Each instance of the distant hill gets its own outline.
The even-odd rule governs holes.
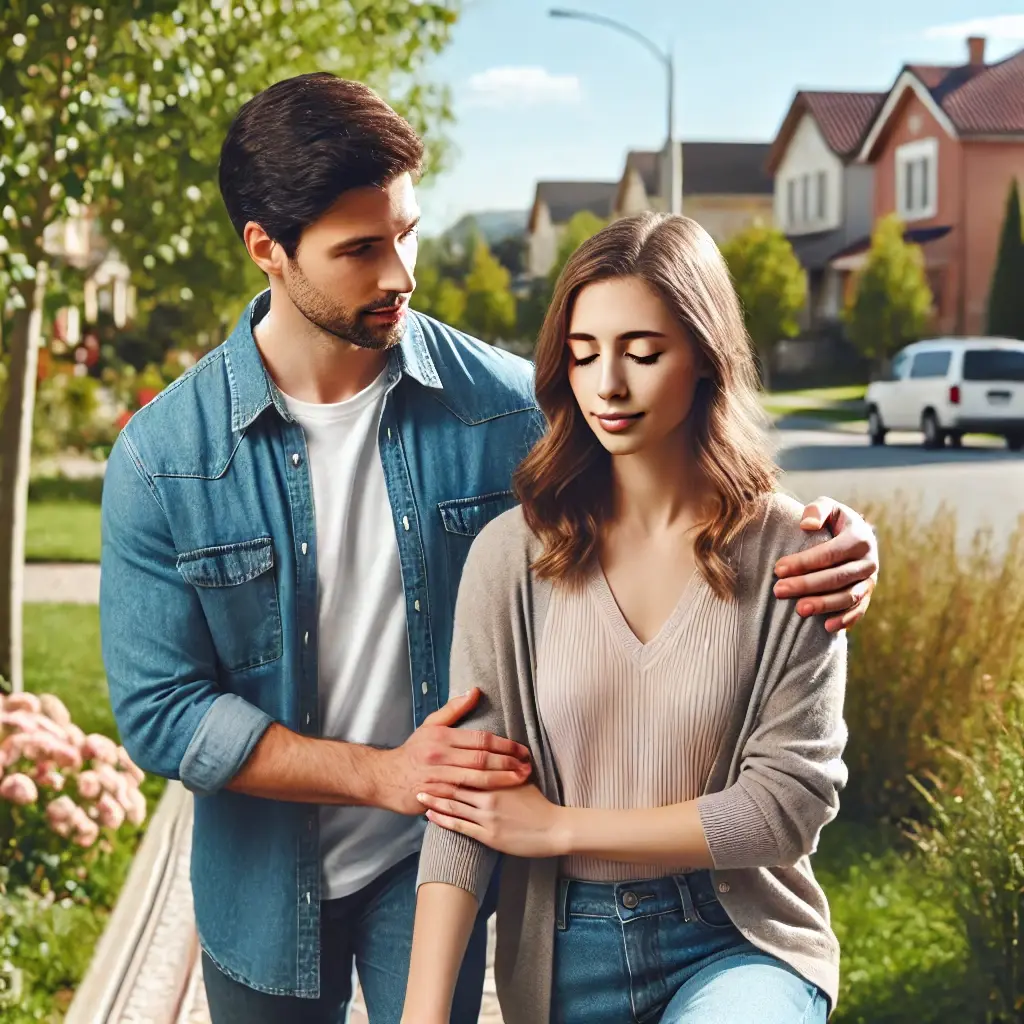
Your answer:
[[[454,242],[464,242],[471,237],[475,229],[483,235],[489,246],[493,246],[510,237],[520,235],[525,231],[528,215],[527,211],[484,211],[465,215],[443,233],[444,237]]]

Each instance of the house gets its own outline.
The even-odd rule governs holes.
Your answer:
[[[934,299],[935,332],[963,335],[984,334],[988,300],[1009,188],[1014,177],[1024,186],[1024,49],[997,63],[985,63],[985,38],[972,36],[967,42],[968,62],[954,66],[907,65],[903,68],[865,136],[858,160],[874,168],[874,211],[876,218],[896,212],[906,224],[906,238],[921,244]],[[833,260],[833,266],[852,270],[864,262],[868,242],[866,238]]]
[[[566,225],[577,213],[588,211],[603,219],[609,218],[617,186],[615,182],[587,181],[542,181],[537,183],[534,201],[529,216],[526,231],[526,268],[528,277],[535,278],[546,276],[555,262],[560,242]]]
[[[773,198],[775,222],[785,231],[808,276],[808,301],[802,327],[815,333],[838,320],[842,309],[846,271],[830,266],[832,256],[870,233],[874,215],[873,168],[857,162],[864,136],[885,99],[884,92],[797,91],[771,147],[766,165],[774,180]]]
[[[698,222],[720,243],[757,221],[769,223],[773,220],[772,182],[764,167],[770,146],[765,143],[730,142],[682,142],[683,213]],[[668,174],[666,151],[630,151],[617,188],[613,208],[613,217],[624,217],[648,210],[667,210],[665,182]]]

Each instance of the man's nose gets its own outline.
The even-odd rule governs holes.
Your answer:
[[[407,261],[399,251],[393,249],[387,256],[377,287],[383,292],[406,294],[412,292],[415,286],[415,279],[413,275],[414,260]]]

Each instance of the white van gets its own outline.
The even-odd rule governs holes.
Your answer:
[[[882,445],[889,430],[922,431],[926,448],[940,448],[948,441],[958,447],[964,434],[971,432],[1003,435],[1010,450],[1019,451],[1024,447],[1024,341],[993,338],[942,338],[918,342],[905,347],[894,357],[888,377],[871,383],[865,396],[871,444]]]

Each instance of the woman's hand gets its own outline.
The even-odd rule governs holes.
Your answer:
[[[432,794],[422,793],[417,797],[427,809],[427,818],[439,826],[474,838],[496,851],[519,857],[546,858],[568,853],[569,839],[565,819],[565,809],[548,801],[536,786],[531,784],[501,791],[488,792],[450,787],[437,787]]]

